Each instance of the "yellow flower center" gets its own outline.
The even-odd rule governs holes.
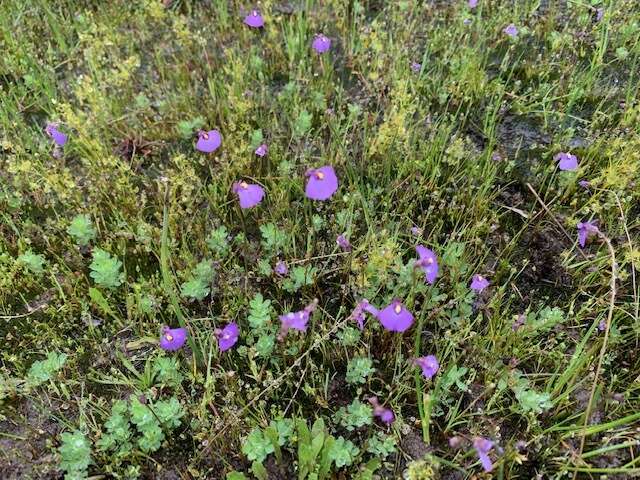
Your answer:
[[[241,188],[246,189],[248,188],[248,184],[245,182],[243,180],[240,184],[240,186]]]
[[[165,337],[167,341],[171,341],[173,340],[173,336],[171,334],[167,333],[166,332]]]
[[[396,314],[400,314],[400,313],[402,309],[401,305],[400,304],[396,304],[396,307],[395,305],[394,310]]]
[[[324,179],[325,174],[322,172],[319,171],[315,173],[317,179],[321,180]]]
[[[206,132],[202,134],[202,138],[206,140],[210,139],[209,138],[208,132],[207,134]]]

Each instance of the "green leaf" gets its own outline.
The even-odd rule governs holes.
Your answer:
[[[41,275],[44,271],[44,266],[46,261],[43,255],[38,254],[34,254],[31,250],[28,250],[22,254],[18,256],[17,261],[25,266],[28,270],[37,275]]]
[[[228,472],[226,476],[226,480],[247,480],[247,478],[244,474],[240,472],[235,471],[233,472]]]
[[[292,269],[291,270],[289,278],[283,282],[283,288],[291,293],[298,291],[301,287],[314,285],[318,270],[316,267],[308,266],[297,266]]]
[[[260,226],[260,230],[262,237],[262,246],[269,252],[274,253],[283,248],[287,239],[285,232],[274,224],[272,223],[268,223]]]
[[[249,303],[249,314],[247,319],[252,329],[256,330],[263,329],[271,323],[272,308],[270,300],[264,300],[263,296],[258,292]]]
[[[66,362],[67,356],[65,353],[60,354],[56,352],[50,352],[45,360],[39,361],[35,361],[31,366],[27,374],[27,380],[30,385],[37,386],[42,384],[52,379],[54,374],[62,368]]]
[[[268,474],[266,468],[260,462],[256,461],[255,460],[252,464],[251,470],[255,477],[259,480],[267,480],[268,476]]]
[[[282,455],[280,447],[279,436],[276,428],[273,424],[264,430],[264,436],[270,441],[273,446],[275,455],[278,461],[278,462],[282,462]]]
[[[198,130],[204,126],[205,122],[204,118],[200,117],[195,118],[178,122],[177,127],[179,133],[182,138],[187,139],[193,136],[194,131]]]
[[[350,360],[347,367],[346,378],[347,383],[352,384],[364,384],[369,376],[375,371],[372,360],[367,357],[355,357]]]
[[[351,465],[356,457],[359,453],[359,449],[350,441],[346,440],[341,435],[335,442],[329,454],[330,457],[338,468]]]
[[[200,301],[204,299],[210,293],[210,289],[208,283],[204,283],[200,280],[195,278],[186,282],[181,285],[181,295],[186,298],[194,299]]]
[[[166,385],[175,387],[179,386],[183,378],[179,370],[179,365],[177,359],[173,357],[159,357],[155,359],[153,366],[153,373],[159,383]]]
[[[363,403],[356,399],[346,408],[342,407],[334,414],[334,421],[347,429],[347,430],[352,431],[365,425],[370,425],[372,422],[372,415],[373,411],[371,406]]]
[[[58,449],[61,458],[60,463],[60,468],[68,473],[64,478],[86,478],[88,466],[91,464],[91,444],[84,434],[78,430],[72,433],[67,432],[61,435],[62,444]]]
[[[170,430],[178,427],[181,423],[180,419],[185,415],[181,405],[176,397],[172,397],[167,400],[163,400],[155,402],[152,407],[156,417],[162,424],[166,428]]]
[[[261,335],[255,345],[256,352],[258,356],[265,358],[269,357],[273,351],[275,344],[275,336],[271,334],[264,334],[266,335]]]
[[[122,266],[122,262],[102,249],[96,248],[93,252],[93,260],[90,266],[90,275],[98,285],[111,289],[119,287],[124,282],[124,275],[120,270]]]
[[[381,464],[381,460],[377,458],[372,458],[374,459],[369,460],[365,466],[359,471],[354,480],[371,480],[374,478],[373,476],[376,470],[380,468]],[[433,478],[431,477],[424,477],[427,478]]]
[[[317,418],[312,427],[311,434],[313,438],[322,434],[324,434],[325,429],[325,425],[324,421],[322,417],[318,417],[320,418]]]
[[[311,129],[313,116],[308,112],[306,110],[302,110],[295,121],[293,129],[294,136],[298,138],[303,136]]]
[[[288,440],[293,435],[295,428],[294,420],[285,418],[270,421],[270,426],[274,426],[278,434],[278,442],[280,446],[284,446]]]
[[[327,435],[325,439],[319,466],[318,475],[318,480],[324,480],[330,472],[333,461],[332,456],[332,451],[334,447],[335,442],[335,438],[331,435]]]
[[[262,431],[259,427],[255,427],[249,434],[242,445],[242,451],[250,461],[257,461],[261,463],[266,459],[269,454],[274,452],[274,448],[270,440],[265,437]]]
[[[76,243],[81,246],[87,246],[96,236],[96,232],[88,214],[81,214],[74,217],[67,229],[67,233],[73,237]]]
[[[211,231],[206,241],[208,248],[216,254],[221,257],[225,256],[229,251],[228,232],[225,226],[221,226]]]
[[[263,141],[263,134],[261,129],[256,129],[258,130],[255,130],[251,133],[250,142],[251,149],[255,150]]]
[[[113,311],[110,307],[106,299],[102,293],[97,289],[93,287],[90,287],[88,293],[89,291],[89,296],[94,303],[100,309],[102,313],[110,316],[116,319],[116,317]]]

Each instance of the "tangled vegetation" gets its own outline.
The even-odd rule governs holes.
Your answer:
[[[262,1],[254,5],[226,0],[57,1],[3,0],[0,4],[0,328],[0,478],[81,478],[344,479],[439,479],[630,478],[640,474],[639,320],[640,158],[638,79],[640,8],[636,0]]]

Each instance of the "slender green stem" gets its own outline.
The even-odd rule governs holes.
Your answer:
[[[189,330],[188,341],[191,349],[196,359],[197,363],[201,363],[202,355],[193,338],[192,329],[189,328],[186,317],[182,311],[179,302],[176,292],[172,274],[169,265],[169,251],[168,246],[169,224],[169,186],[167,182],[164,196],[163,221],[161,241],[160,264],[164,290],[169,299],[180,326]]]

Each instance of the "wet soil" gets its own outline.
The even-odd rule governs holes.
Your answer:
[[[57,461],[48,443],[54,440],[60,429],[59,425],[52,420],[50,411],[27,399],[13,404],[5,404],[1,406],[2,412],[6,419],[0,422],[0,478],[7,480],[30,479],[58,479],[63,477],[57,467]]]

